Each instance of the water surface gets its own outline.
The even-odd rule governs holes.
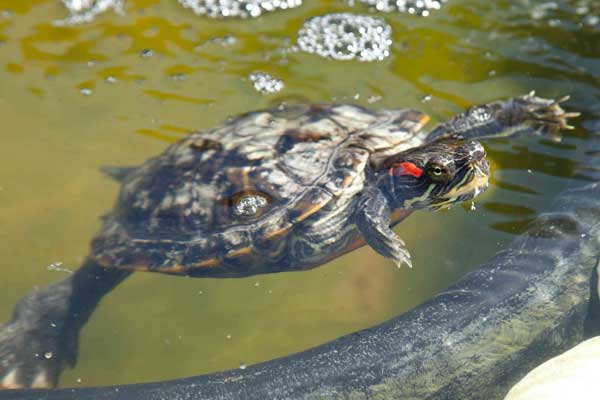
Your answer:
[[[456,280],[510,242],[571,180],[591,132],[586,127],[597,105],[600,58],[599,8],[591,2],[564,1],[551,8],[538,1],[498,1],[452,0],[426,18],[400,13],[376,13],[359,3],[351,7],[345,1],[306,1],[301,7],[248,20],[215,20],[195,15],[172,0],[128,0],[124,16],[108,11],[89,24],[58,27],[51,22],[68,16],[59,0],[0,1],[0,231],[0,320],[8,320],[14,303],[32,288],[62,279],[84,259],[91,238],[100,226],[100,216],[110,211],[119,186],[98,171],[101,165],[134,165],[162,151],[167,145],[191,131],[212,126],[234,114],[285,102],[350,102],[373,107],[417,107],[429,113],[438,122],[473,104],[537,90],[539,95],[549,97],[572,94],[567,109],[585,112],[574,131],[566,133],[560,143],[536,137],[486,142],[493,168],[492,187],[477,200],[475,212],[464,206],[437,213],[417,212],[396,228],[412,252],[415,269],[399,269],[366,247],[311,271],[226,280],[181,278],[147,273],[135,273],[103,301],[81,334],[79,364],[64,374],[60,386],[82,386],[142,382],[211,372],[267,360],[309,348],[347,333],[379,323],[418,304]],[[380,16],[393,28],[390,57],[378,62],[336,61],[290,50],[305,19],[328,12],[349,12]],[[285,88],[274,94],[258,93],[248,75],[259,71],[283,80]]]

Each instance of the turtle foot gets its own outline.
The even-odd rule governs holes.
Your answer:
[[[577,112],[567,112],[559,105],[568,100],[570,96],[564,96],[558,99],[547,99],[535,96],[535,92],[533,91],[528,94],[515,99],[517,112],[512,111],[510,115],[520,115],[520,111],[525,113],[524,121],[537,133],[555,140],[560,140],[559,132],[562,130],[571,130],[575,128],[568,123],[569,118],[573,118],[577,117],[581,114]]]
[[[448,137],[461,138],[467,140],[477,140],[495,138],[505,138],[532,133],[547,137],[553,140],[560,140],[560,131],[575,128],[568,123],[570,118],[578,117],[581,113],[575,112],[566,112],[560,105],[570,98],[566,96],[556,99],[547,99],[536,96],[534,90],[528,94],[512,98],[474,106],[446,122],[439,125],[427,135],[427,142]]]
[[[37,388],[51,388],[56,386],[61,372],[66,365],[74,366],[77,356],[77,335],[69,334],[66,328],[67,313],[64,302],[57,302],[56,293],[49,295],[48,290],[52,287],[35,291],[19,301],[14,310],[13,319],[9,322],[0,326],[0,389]]]

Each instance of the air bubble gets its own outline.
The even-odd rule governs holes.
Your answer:
[[[546,19],[550,12],[551,11],[558,9],[558,4],[551,2],[545,2],[538,4],[533,7],[530,13],[531,17],[535,20]]]
[[[249,75],[249,79],[253,82],[254,89],[261,93],[275,93],[280,91],[284,88],[284,84],[282,80],[276,78],[266,73],[258,72]]]
[[[45,352],[43,355],[45,359],[51,359],[53,357],[53,353],[51,352]]]
[[[69,274],[73,272],[72,270],[62,267],[63,266],[63,262],[58,261],[52,263],[47,266],[47,270],[49,271],[53,271],[69,273]]]
[[[70,13],[70,17],[60,20],[54,21],[54,24],[60,26],[81,24],[90,22],[94,20],[96,16],[112,8],[117,14],[124,14],[123,10],[124,0],[62,0],[62,2],[69,12]]]
[[[194,51],[199,52],[205,50],[207,46],[212,45],[220,46],[225,47],[231,46],[237,43],[238,39],[233,36],[228,35],[220,37],[219,36],[213,37],[202,43],[194,47]]]
[[[596,0],[573,0],[564,3],[553,1],[540,2],[539,4],[534,4],[527,10],[530,16],[534,21],[538,21],[551,27],[568,26],[573,26],[578,28],[587,27],[597,30],[600,23],[600,3]]]
[[[264,197],[260,195],[256,194],[248,194],[241,196],[233,208],[234,213],[240,216],[249,217],[253,216],[258,213],[260,209],[268,205],[268,200]]]
[[[591,26],[595,26],[600,24],[600,17],[596,15],[586,15],[583,20],[586,25]]]
[[[82,88],[79,90],[80,94],[81,94],[85,96],[89,96],[93,94],[93,93],[92,89],[88,88]]]
[[[361,2],[369,5],[377,11],[386,12],[400,12],[423,16],[426,17],[430,15],[430,10],[439,10],[447,0],[358,0]]]
[[[150,58],[154,56],[154,51],[151,49],[143,49],[140,53],[140,57],[143,58]]]
[[[181,5],[192,10],[196,15],[204,15],[213,18],[255,18],[261,16],[263,13],[278,10],[284,10],[297,7],[302,4],[302,0],[178,0]]]
[[[298,33],[297,45],[303,51],[338,60],[347,60],[356,59],[362,61],[380,61],[391,55],[389,50],[392,43],[391,36],[392,29],[382,18],[344,13],[334,13],[311,18],[306,21]]]
[[[183,81],[187,80],[187,76],[185,74],[179,73],[175,73],[177,74],[172,74],[168,76],[169,81],[170,80],[177,81]]]

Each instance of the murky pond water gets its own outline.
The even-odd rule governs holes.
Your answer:
[[[98,171],[101,165],[136,165],[192,130],[213,126],[227,116],[284,102],[350,102],[372,107],[416,107],[429,113],[438,122],[472,104],[525,93],[533,89],[546,98],[572,94],[566,108],[584,113],[575,130],[565,133],[561,142],[534,137],[486,142],[494,174],[490,189],[476,201],[476,210],[456,206],[450,212],[416,213],[396,228],[412,252],[415,269],[398,269],[368,248],[362,248],[314,270],[237,279],[192,279],[137,272],[105,298],[81,334],[79,364],[62,376],[61,387],[139,382],[172,378],[233,368],[296,352],[387,319],[422,302],[501,249],[569,183],[591,132],[587,122],[596,110],[600,72],[600,8],[591,1],[546,2],[521,0],[489,2],[450,0],[425,18],[408,13],[372,11],[362,2],[351,5],[344,1],[306,1],[299,7],[266,14],[256,19],[213,19],[197,15],[174,0],[127,0],[122,14],[108,10],[93,21],[72,26],[52,23],[69,16],[59,0],[0,0],[0,259],[0,321],[9,319],[14,303],[32,288],[62,279],[80,264],[87,253],[90,240],[100,226],[99,217],[110,210],[120,187]],[[352,12],[380,18],[392,28],[389,56],[373,62],[329,59],[294,49],[298,31],[308,18],[332,12]],[[279,90],[256,90],[258,76],[266,87]]]

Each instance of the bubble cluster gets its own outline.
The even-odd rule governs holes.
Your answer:
[[[344,60],[357,59],[361,61],[373,61],[382,60],[389,56],[389,49],[392,42],[391,37],[391,28],[382,18],[345,13],[335,13],[315,17],[308,19],[298,32],[297,46],[303,51],[338,60]]]
[[[302,4],[302,0],[178,0],[184,7],[189,8],[197,15],[205,15],[212,18],[231,18],[235,17],[244,18],[256,18],[266,12],[289,9],[297,7]]]
[[[416,15],[427,16],[430,14],[430,10],[438,10],[441,8],[442,4],[447,2],[447,0],[358,0],[369,5],[378,11],[389,12],[397,11]]]
[[[123,10],[124,0],[61,0],[70,13],[70,17],[60,20],[54,21],[54,25],[69,25],[80,24],[90,22],[99,14],[111,9],[120,14],[123,14]]]
[[[284,84],[282,80],[274,77],[266,73],[260,72],[251,73],[248,78],[252,81],[254,86],[255,90],[261,93],[275,93],[280,91],[284,88]]]
[[[550,15],[551,11],[556,10],[559,8],[558,4],[550,2],[545,2],[543,3],[537,4],[533,6],[530,12],[531,17],[535,20],[545,19]]]
[[[600,3],[596,0],[568,0],[564,2],[544,2],[534,5],[529,9],[529,13],[532,19],[546,24],[552,27],[563,26],[569,29],[578,29],[582,27],[588,27],[598,30],[600,27]]]
[[[237,203],[234,207],[234,211],[238,216],[249,217],[254,216],[260,209],[265,207],[268,202],[263,196],[253,194],[251,195],[245,195],[240,198]]]
[[[577,1],[571,1],[574,13],[582,25],[595,28],[600,28],[600,3],[596,0],[579,0]]]
[[[73,271],[67,268],[63,267],[63,263],[59,261],[51,263],[47,266],[47,270],[50,271],[55,271],[68,273],[72,273]]]

